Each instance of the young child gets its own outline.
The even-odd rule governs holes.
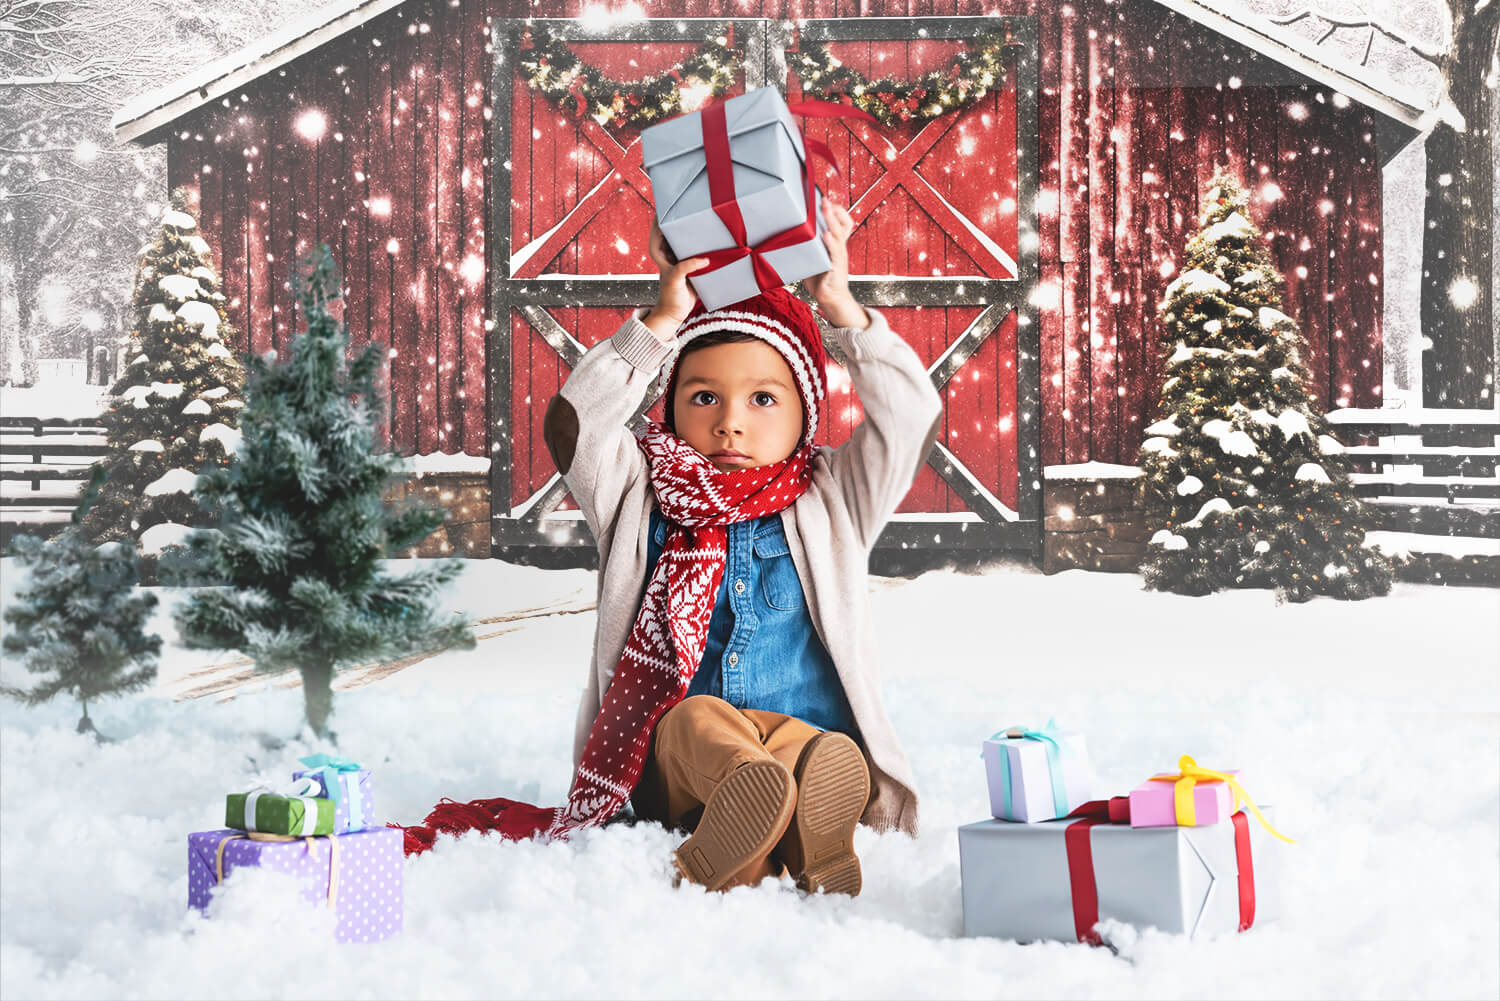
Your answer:
[[[866,416],[838,450],[812,444],[826,387],[823,339],[808,305],[781,288],[716,311],[704,311],[685,279],[706,260],[675,261],[653,220],[649,250],[660,271],[658,300],[584,355],[545,413],[544,441],[598,542],[598,610],[593,659],[577,718],[574,789],[551,829],[602,822],[629,798],[638,816],[692,832],[675,854],[684,877],[716,891],[789,871],[803,890],[858,894],[862,880],[852,841],[856,823],[917,833],[917,799],[907,761],[885,712],[867,621],[868,552],[916,476],[938,433],[942,402],[919,358],[874,309],[862,309],[849,292],[847,242],[853,219],[831,196],[823,201],[831,269],[802,283],[832,327]],[[665,391],[665,423],[627,429],[651,390]]]

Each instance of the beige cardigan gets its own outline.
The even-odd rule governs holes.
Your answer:
[[[865,418],[842,447],[816,449],[811,487],[781,514],[790,552],[804,588],[813,625],[830,654],[859,728],[872,778],[872,798],[861,820],[874,828],[917,833],[917,798],[909,764],[883,706],[880,676],[868,627],[868,554],[886,522],[907,493],[939,433],[943,403],[918,355],[892,330],[879,310],[867,308],[871,321],[867,328],[833,328],[831,335],[849,361],[848,371],[864,409]],[[591,664],[577,716],[574,752],[575,769],[640,607],[645,580],[650,513],[656,504],[643,457],[627,424],[678,345],[664,343],[641,322],[646,310],[638,310],[613,336],[587,351],[549,406],[545,423],[545,442],[599,545],[597,623]]]

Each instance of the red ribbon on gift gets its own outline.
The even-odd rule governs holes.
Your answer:
[[[718,103],[702,109],[701,115],[706,163],[712,207],[735,241],[734,246],[699,254],[709,262],[688,277],[695,277],[712,272],[749,255],[758,288],[763,292],[786,284],[765,257],[767,253],[808,241],[817,235],[814,183],[806,162],[801,166],[807,216],[796,225],[769,237],[753,247],[749,247],[746,227],[736,199],[725,105]],[[803,117],[839,118],[860,118],[875,123],[873,116],[857,109],[831,103],[807,101],[788,105],[790,112]],[[841,174],[837,160],[826,144],[803,135],[803,144],[808,156],[825,160]]]
[[[1092,855],[1090,828],[1100,824],[1129,824],[1129,797],[1118,796],[1110,799],[1086,802],[1067,816],[1079,818],[1065,829],[1065,848],[1068,862],[1076,936],[1079,942],[1097,946],[1103,942],[1095,928],[1099,920],[1098,894]],[[1239,931],[1248,930],[1253,924],[1255,912],[1254,878],[1247,817],[1242,810],[1232,814],[1238,875]]]

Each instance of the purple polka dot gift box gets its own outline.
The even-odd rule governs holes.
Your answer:
[[[303,899],[332,907],[337,914],[336,940],[340,942],[377,942],[401,932],[403,920],[403,886],[404,866],[403,831],[381,827],[345,835],[273,840],[230,828],[189,834],[189,907],[205,910],[215,887],[237,867],[254,866],[289,873],[303,883]]]
[[[322,754],[315,754],[298,759],[306,768],[292,772],[294,781],[308,776],[320,784],[323,796],[334,801],[334,819],[333,834],[344,834],[381,826],[375,818],[374,810],[373,781],[371,772],[350,759]]]

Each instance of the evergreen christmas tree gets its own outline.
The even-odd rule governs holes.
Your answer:
[[[322,246],[300,268],[297,292],[308,328],[294,339],[289,362],[274,366],[274,353],[250,359],[246,406],[241,416],[242,444],[232,464],[201,477],[198,495],[221,512],[220,530],[194,532],[190,540],[194,562],[228,587],[202,588],[176,609],[175,620],[188,648],[240,650],[265,671],[300,670],[308,722],[316,733],[326,736],[332,707],[331,678],[337,668],[376,659],[475,644],[463,618],[434,622],[436,592],[462,572],[460,560],[444,560],[397,577],[386,572],[380,561],[414,545],[443,523],[445,513],[410,504],[396,510],[382,500],[387,486],[402,473],[402,460],[374,448],[381,410],[375,381],[384,357],[379,345],[369,344],[352,364],[346,364],[347,331],[329,309],[341,286],[328,247]]]
[[[184,199],[178,191],[162,219],[156,240],[143,251],[135,287],[129,361],[111,390],[111,403],[103,418],[110,450],[97,464],[107,474],[102,491],[81,525],[90,541],[141,540],[148,553],[181,540],[188,526],[211,525],[213,516],[192,495],[198,472],[227,465],[237,441],[244,372],[231,347],[235,333],[228,324],[209,245],[198,233],[195,219],[183,211]]]
[[[6,631],[0,643],[6,653],[19,655],[28,671],[44,677],[31,690],[0,685],[0,694],[35,706],[67,692],[79,699],[83,712],[76,730],[98,734],[88,714],[89,701],[146,687],[155,677],[162,639],[145,633],[145,625],[159,599],[149,592],[137,593],[136,553],[123,541],[93,546],[77,528],[81,516],[95,499],[102,476],[97,473],[70,525],[50,540],[23,534],[14,538],[12,553],[31,571],[26,583],[17,591],[15,603],[6,610]]]
[[[1312,380],[1303,359],[1306,345],[1297,323],[1281,311],[1283,280],[1249,215],[1248,197],[1236,181],[1222,171],[1217,172],[1203,201],[1199,233],[1190,240],[1183,272],[1169,285],[1162,307],[1164,376],[1158,420],[1147,428],[1140,453],[1150,517],[1165,515],[1165,525],[1151,538],[1141,572],[1149,588],[1198,596],[1229,587],[1271,587],[1279,601],[1303,602],[1318,594],[1351,600],[1389,593],[1393,569],[1385,556],[1363,546],[1365,511],[1349,480],[1349,464],[1308,386]]]

